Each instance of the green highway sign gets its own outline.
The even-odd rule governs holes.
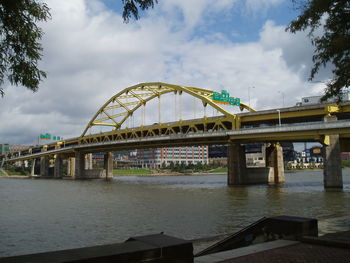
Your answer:
[[[40,134],[39,138],[42,140],[54,140],[56,141],[63,140],[63,137],[49,134],[50,133],[45,133],[47,134]]]
[[[230,97],[230,95],[226,90],[222,90],[222,92],[221,93],[217,92],[213,92],[212,97],[213,102],[223,104],[233,105],[240,106],[240,98],[232,97]]]
[[[5,144],[4,149],[4,151],[10,151],[10,146],[6,146]],[[2,145],[0,145],[0,151],[2,151]]]
[[[50,140],[51,138],[51,134],[47,133],[45,134],[40,134],[40,139],[45,140]]]

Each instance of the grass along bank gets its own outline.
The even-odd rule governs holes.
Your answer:
[[[211,173],[226,173],[228,172],[228,168],[226,167],[218,167],[220,168],[218,168],[213,169],[207,172]]]
[[[141,169],[114,169],[113,171],[113,175],[117,175],[115,176],[122,175],[136,175],[153,174],[153,172],[152,170],[140,168]]]
[[[221,168],[216,168],[209,170],[196,170],[184,169],[179,171],[175,171],[170,169],[160,169],[154,170],[141,168],[125,169],[114,169],[113,171],[113,175],[115,176],[136,175],[181,175],[187,174],[185,175],[194,174],[199,174],[201,173],[206,174],[210,173],[211,174],[223,173],[227,173],[227,167],[219,167]]]
[[[350,168],[350,160],[342,160],[342,168]]]

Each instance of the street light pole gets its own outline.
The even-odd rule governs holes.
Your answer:
[[[281,118],[280,109],[275,110],[278,112],[279,126],[281,126]]]

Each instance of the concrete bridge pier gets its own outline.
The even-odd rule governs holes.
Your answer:
[[[89,170],[93,169],[92,160],[92,153],[88,153],[90,154],[86,154],[85,159],[85,168]]]
[[[104,155],[104,169],[92,169],[92,157],[88,157],[93,155],[85,153],[80,152],[76,152],[75,154],[75,158],[71,158],[75,160],[73,165],[72,161],[70,165],[70,170],[72,171],[74,166],[74,177],[72,178],[79,179],[92,179],[111,178],[113,173],[113,154],[110,152]]]
[[[57,154],[54,162],[54,178],[62,178],[63,176],[63,160],[61,155],[59,154]]]
[[[67,168],[66,174],[67,176],[71,176],[71,159],[69,156],[66,160]]]
[[[266,148],[265,156],[266,160],[266,167],[273,168],[269,170],[268,182],[270,184],[280,184],[285,182],[284,168],[283,155],[283,149],[277,142],[276,144],[272,144]]]
[[[324,151],[323,149],[324,157],[324,171],[323,169],[324,177],[324,188],[329,189],[333,188],[338,189],[342,189],[343,187],[342,171],[341,162],[340,150],[339,135],[335,134],[336,135],[328,135],[328,145],[323,145]]]
[[[75,157],[68,157],[67,162],[67,176],[74,177],[75,177]]]
[[[114,157],[112,152],[107,152],[104,156],[104,167],[106,175],[106,179],[109,179],[113,177],[113,161]]]
[[[40,157],[40,176],[49,176],[49,160],[48,156],[44,156]]]
[[[324,157],[324,188],[329,189],[342,189],[343,187],[341,160],[339,134],[333,134],[331,135],[326,135],[325,137],[323,149]],[[324,117],[324,122],[332,122],[337,121],[337,117],[335,116],[328,115]]]
[[[272,144],[266,148],[266,167],[251,168],[247,168],[246,165],[245,146],[238,143],[232,143],[228,145],[228,186],[238,185],[259,184],[279,184],[285,182],[284,171],[283,155],[283,151],[282,147],[278,144]]]
[[[74,173],[74,178],[77,179],[81,179],[85,178],[85,154],[81,152],[75,152]]]
[[[36,159],[32,159],[31,167],[31,171],[30,176],[33,177],[35,175],[35,171]]]
[[[246,175],[247,171],[246,165],[245,148],[244,146],[238,143],[232,143],[228,145],[228,180],[227,182],[229,186],[237,185],[241,185],[244,184],[244,176]]]

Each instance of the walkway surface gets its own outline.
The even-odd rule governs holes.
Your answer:
[[[323,262],[327,263],[340,262],[350,262],[350,231],[345,231],[329,234],[315,238],[316,237],[305,238],[303,242],[283,240],[278,240],[232,250],[195,258],[195,263],[239,263],[243,262],[256,263],[287,262],[285,263],[304,262]]]

